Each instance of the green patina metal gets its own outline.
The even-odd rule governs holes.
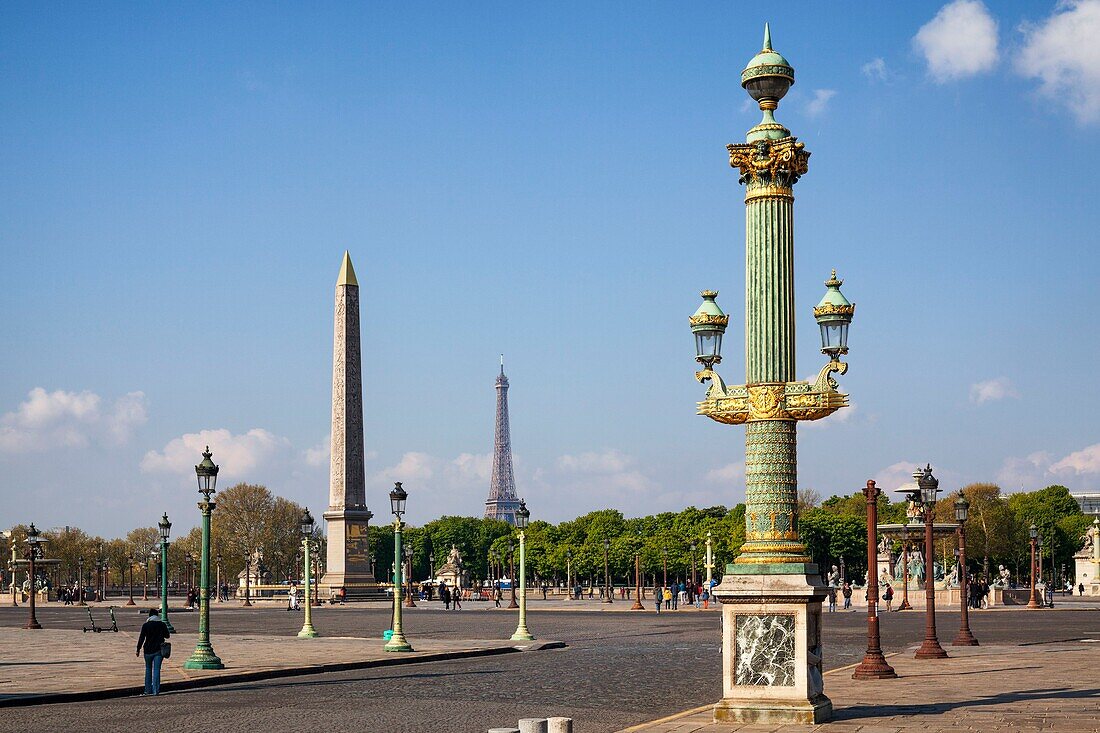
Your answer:
[[[210,599],[209,594],[210,585],[209,578],[210,534],[211,514],[216,505],[207,499],[198,504],[202,514],[201,537],[200,598],[199,637],[196,647],[190,658],[182,665],[186,669],[198,669],[217,670],[224,669],[224,664],[215,653],[210,641],[209,626]]]
[[[793,213],[793,186],[808,169],[809,153],[772,114],[794,80],[794,71],[786,59],[772,49],[769,28],[765,27],[764,49],[751,60],[742,74],[742,86],[758,102],[765,118],[746,135],[746,143],[728,145],[731,166],[737,168],[745,188],[746,220],[746,384],[727,388],[709,366],[697,375],[700,380],[714,379],[699,412],[726,424],[746,423],[746,540],[731,572],[738,574],[772,574],[780,572],[804,572],[810,559],[797,531],[797,421],[823,418],[848,403],[830,375],[835,372],[844,373],[847,367],[833,356],[815,383],[796,382]],[[851,306],[839,290],[831,286],[822,303],[834,307]],[[706,300],[692,320],[693,329],[701,313],[722,312]]]

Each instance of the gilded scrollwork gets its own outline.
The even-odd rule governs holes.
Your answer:
[[[848,366],[842,362],[829,362],[813,384],[803,381],[778,384],[744,385],[726,386],[713,370],[702,370],[695,375],[702,381],[713,380],[705,399],[698,403],[698,413],[724,424],[741,424],[754,421],[775,420],[808,421],[821,419],[848,405],[848,396],[838,391],[838,384],[830,375],[835,372],[843,374]]]
[[[752,143],[732,144],[728,145],[731,166],[738,169],[741,173],[740,182],[751,185],[765,185],[791,187],[808,169],[808,160],[810,153],[805,150],[804,143],[799,142],[792,136],[773,141],[763,140]]]

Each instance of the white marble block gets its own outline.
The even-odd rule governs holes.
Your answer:
[[[833,705],[823,693],[821,630],[821,605],[825,592],[817,575],[799,574],[726,575],[714,595],[722,605],[723,631],[723,698],[714,708],[715,720],[747,723],[760,722],[813,724],[831,719]]]

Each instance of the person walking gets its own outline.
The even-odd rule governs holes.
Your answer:
[[[837,595],[837,591],[836,587],[830,585],[828,588],[828,608],[829,612],[836,612]]]
[[[849,582],[845,581],[842,590],[842,594],[844,599],[843,608],[845,610],[851,610],[851,599],[853,592],[853,590]]]
[[[892,611],[893,590],[891,585],[887,583],[884,590],[883,595],[883,599],[885,602],[887,613]]]
[[[456,586],[452,594],[452,610],[456,611],[461,609],[461,604],[462,590]]]
[[[500,608],[503,594],[502,593],[501,585],[498,581],[494,586],[493,596],[495,605],[495,608]]]
[[[666,586],[662,591],[664,600],[665,610],[671,610],[672,596],[670,589]]]
[[[164,658],[164,643],[170,636],[167,625],[160,619],[158,609],[149,609],[148,618],[141,628],[136,650],[136,657],[144,654],[145,666],[144,690],[143,695],[159,695],[160,687],[161,666]]]
[[[300,606],[298,596],[298,592],[297,583],[292,582],[288,591],[288,604],[287,611],[295,611],[300,610]]]
[[[449,588],[446,584],[442,584],[439,589],[440,599],[444,604],[446,610],[450,610],[451,600],[451,594]]]

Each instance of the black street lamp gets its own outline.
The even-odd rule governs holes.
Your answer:
[[[935,505],[939,481],[933,476],[930,464],[925,468],[918,481],[919,493],[923,506],[925,530],[925,561],[931,570],[931,562],[934,554],[933,526]],[[918,659],[941,659],[949,656],[938,642],[935,619],[935,593],[932,573],[928,572],[925,577],[926,621],[925,637],[914,657]]]
[[[507,607],[509,609],[518,609],[519,605],[517,601],[514,553],[515,548],[513,540],[509,538],[508,546],[509,564],[510,594],[511,598],[510,603]]]
[[[37,630],[42,628],[36,618],[36,571],[35,562],[42,554],[41,546],[45,541],[32,522],[27,532],[25,556],[29,563],[30,582],[29,593],[29,618],[27,624],[22,628]]]
[[[1037,609],[1042,607],[1038,600],[1037,594],[1036,575],[1036,556],[1038,533],[1037,526],[1033,523],[1029,526],[1030,549],[1031,558],[1030,563],[1030,594],[1029,601],[1026,607],[1029,609]]]
[[[956,518],[958,525],[957,532],[959,561],[961,566],[960,577],[960,597],[961,619],[960,629],[953,643],[954,646],[977,646],[978,642],[970,630],[968,613],[969,603],[969,580],[967,568],[965,536],[965,523],[968,517],[968,511],[969,503],[960,489],[959,495],[954,504]]]
[[[212,454],[208,446],[202,454],[203,459],[195,468],[199,492],[203,498],[198,504],[201,514],[201,541],[199,564],[199,608],[200,612],[197,645],[191,656],[183,665],[185,669],[224,669],[224,665],[215,652],[210,641],[209,569],[210,557],[211,515],[216,506],[210,497],[215,491],[219,467],[212,462]],[[192,566],[191,587],[195,586],[194,559],[189,555]]]
[[[130,606],[136,605],[133,596],[133,574],[135,559],[133,554],[128,555],[129,573],[129,599],[125,605]]]

